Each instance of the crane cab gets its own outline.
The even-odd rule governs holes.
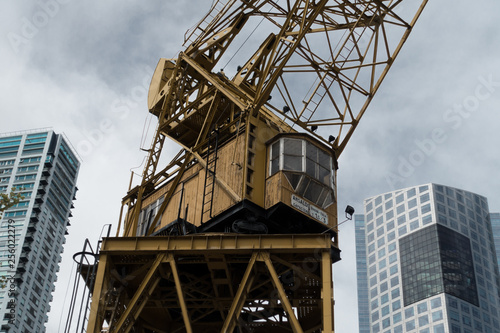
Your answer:
[[[335,192],[336,186],[335,182],[337,163],[332,149],[308,134],[291,132],[285,133],[276,126],[272,126],[258,118],[253,118],[244,128],[218,143],[217,136],[225,137],[220,133],[213,133],[207,143],[201,160],[194,160],[184,172],[178,183],[170,181],[148,194],[141,203],[141,211],[136,228],[136,235],[147,235],[147,230],[152,230],[152,235],[163,235],[216,232],[224,233],[264,234],[320,233],[329,231],[336,240],[337,209]],[[156,226],[151,229],[151,224],[158,213],[162,214]],[[169,202],[161,213],[160,208],[165,201]],[[167,193],[173,193],[167,198]]]
[[[267,143],[268,158],[266,184],[265,205],[270,219],[279,221],[285,233],[294,232],[322,232],[327,228],[334,228],[336,224],[335,176],[337,164],[333,152],[327,147],[307,134],[280,134]]]

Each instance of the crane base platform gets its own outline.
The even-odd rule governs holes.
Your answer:
[[[339,252],[328,234],[245,235],[221,233],[180,236],[129,237],[104,238],[100,252],[87,332],[141,332],[145,333],[182,332],[333,332],[333,301],[332,258],[338,258]]]

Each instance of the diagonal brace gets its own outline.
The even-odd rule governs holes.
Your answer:
[[[282,283],[281,283],[272,263],[268,252],[260,252],[260,257],[265,263],[271,276],[272,283],[278,292],[278,295],[281,301],[285,311],[287,314],[290,321],[291,326],[294,333],[304,333],[290,303],[287,297],[284,289]]]
[[[131,315],[136,319],[145,304],[139,304],[140,297],[144,296],[147,287],[149,296],[152,292],[151,287],[155,287],[159,281],[159,279],[152,279],[157,271],[159,266],[164,259],[166,253],[162,253],[157,256],[148,272],[141,283],[139,287],[130,301],[125,311],[120,318],[116,326],[112,328],[111,332],[120,332],[125,327],[126,331],[131,330],[130,323],[126,326],[124,326]],[[152,285],[150,283],[153,281]],[[144,303],[145,301],[141,302]]]
[[[234,299],[225,321],[222,329],[220,333],[229,333],[233,332],[245,301],[247,293],[248,293],[253,283],[254,275],[250,276],[251,273],[257,258],[257,252],[254,252],[247,267]]]

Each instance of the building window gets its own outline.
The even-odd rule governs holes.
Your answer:
[[[382,328],[384,329],[390,326],[391,324],[390,317],[387,318],[382,321]]]
[[[405,317],[406,319],[410,318],[414,316],[414,308],[412,307],[408,308],[406,308],[405,311]]]
[[[404,194],[401,194],[397,196],[396,199],[396,204],[398,204],[404,201]]]
[[[444,324],[441,324],[434,326],[433,331],[433,333],[445,333]]]
[[[415,329],[415,321],[413,320],[406,322],[406,331],[408,332]]]
[[[432,320],[433,322],[438,321],[443,319],[443,314],[441,310],[439,310],[432,313]]]
[[[431,308],[434,309],[435,309],[441,306],[442,302],[441,304],[441,298],[436,298],[431,300]]]

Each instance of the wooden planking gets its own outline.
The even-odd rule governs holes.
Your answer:
[[[242,167],[244,164],[246,148],[245,150],[245,138],[243,134],[240,135],[219,149],[218,156],[216,175],[218,177],[225,181],[228,186],[241,196],[245,185]],[[212,217],[223,212],[235,204],[234,200],[222,189],[220,185],[215,184],[213,210]]]

